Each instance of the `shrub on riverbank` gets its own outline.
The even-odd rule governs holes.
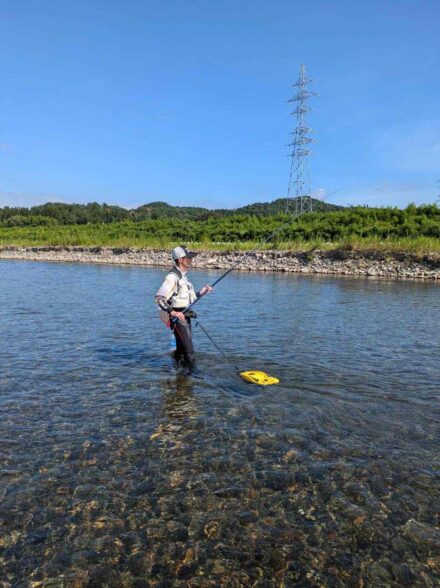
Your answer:
[[[199,248],[210,249],[250,249],[287,221],[288,215],[267,216],[243,215],[233,215],[201,221],[178,219],[150,219],[138,222],[128,220],[106,224],[86,224],[43,226],[17,226],[0,228],[0,245],[36,245],[134,247],[170,247],[180,242],[191,243]],[[292,221],[268,246],[283,249],[306,249],[311,247],[328,248],[344,246],[390,249],[402,248],[413,251],[440,251],[440,209],[435,205],[416,206],[411,204],[407,209],[358,207],[333,211],[308,213]]]
[[[40,215],[15,215],[7,218],[3,223],[3,227],[18,227],[41,226],[53,226],[58,224],[57,220],[51,217]]]

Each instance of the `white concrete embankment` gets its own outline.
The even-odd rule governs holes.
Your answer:
[[[246,271],[269,271],[311,274],[350,275],[392,278],[423,279],[440,280],[440,255],[417,256],[407,253],[361,252],[344,250],[304,252],[268,250],[247,255],[236,269]],[[170,265],[170,254],[168,250],[123,248],[89,247],[25,247],[5,246],[0,249],[0,259],[16,259],[62,262],[141,265],[166,267]],[[193,267],[212,269],[228,269],[243,256],[242,252],[201,251],[193,263]]]

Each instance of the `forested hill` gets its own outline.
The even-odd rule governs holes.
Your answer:
[[[242,207],[233,212],[237,214],[269,216],[285,213],[287,204],[289,204],[289,210],[293,212],[295,205],[296,198],[288,200],[285,198],[281,198],[269,203],[256,203]],[[316,199],[312,198],[312,207],[314,212],[322,212],[340,210],[344,208],[344,207],[332,204]]]
[[[0,226],[39,226],[62,225],[107,224],[126,220],[139,221],[169,218],[176,218],[195,221],[226,217],[234,215],[248,215],[271,216],[285,212],[287,201],[284,197],[267,203],[256,203],[235,209],[218,209],[212,210],[199,207],[185,207],[173,206],[163,202],[152,202],[130,210],[118,206],[94,203],[84,204],[72,204],[52,202],[28,208],[20,207],[8,207],[0,208]],[[313,198],[313,208],[317,211],[330,211],[342,208]],[[294,209],[294,198],[290,202],[290,210]]]
[[[285,213],[288,200],[285,198],[280,198],[271,202],[257,203],[234,209],[217,209],[211,210],[203,208],[171,206],[163,202],[152,202],[141,207],[131,212],[142,220],[149,218],[159,218],[174,217],[187,218],[191,220],[204,220],[210,218],[219,218],[234,215],[248,215],[271,216]],[[326,203],[322,200],[312,199],[313,210],[318,211],[328,211],[341,209],[342,207]],[[289,207],[293,212],[295,205],[295,199],[289,200]]]

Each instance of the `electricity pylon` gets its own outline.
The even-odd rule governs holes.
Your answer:
[[[310,182],[309,158],[312,153],[308,146],[316,141],[309,135],[314,131],[307,126],[307,114],[311,109],[308,105],[309,98],[315,96],[315,92],[308,90],[308,86],[313,81],[306,76],[306,67],[303,63],[300,68],[300,76],[297,82],[293,86],[297,88],[297,92],[288,102],[298,103],[296,108],[291,114],[296,117],[296,126],[294,130],[291,134],[293,138],[292,142],[287,146],[293,148],[290,154],[291,162],[288,191],[287,196],[286,212],[288,212],[294,198],[294,212],[297,214],[312,211],[312,203]]]

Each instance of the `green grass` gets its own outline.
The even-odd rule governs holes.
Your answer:
[[[152,248],[169,249],[184,241],[188,246],[199,250],[250,251],[258,245],[258,240],[213,240],[205,237],[200,240],[174,238],[170,235],[160,236],[152,234],[140,223],[115,223],[107,225],[74,225],[43,227],[0,228],[0,246],[64,246],[135,248]],[[280,241],[263,245],[259,249],[270,249],[300,251],[306,251],[312,249],[326,250],[337,249],[350,249],[362,251],[405,252],[421,255],[440,253],[440,239],[426,236],[412,237],[390,237],[383,239],[371,236],[362,237],[350,235],[340,239],[333,240],[315,239],[303,239]]]

